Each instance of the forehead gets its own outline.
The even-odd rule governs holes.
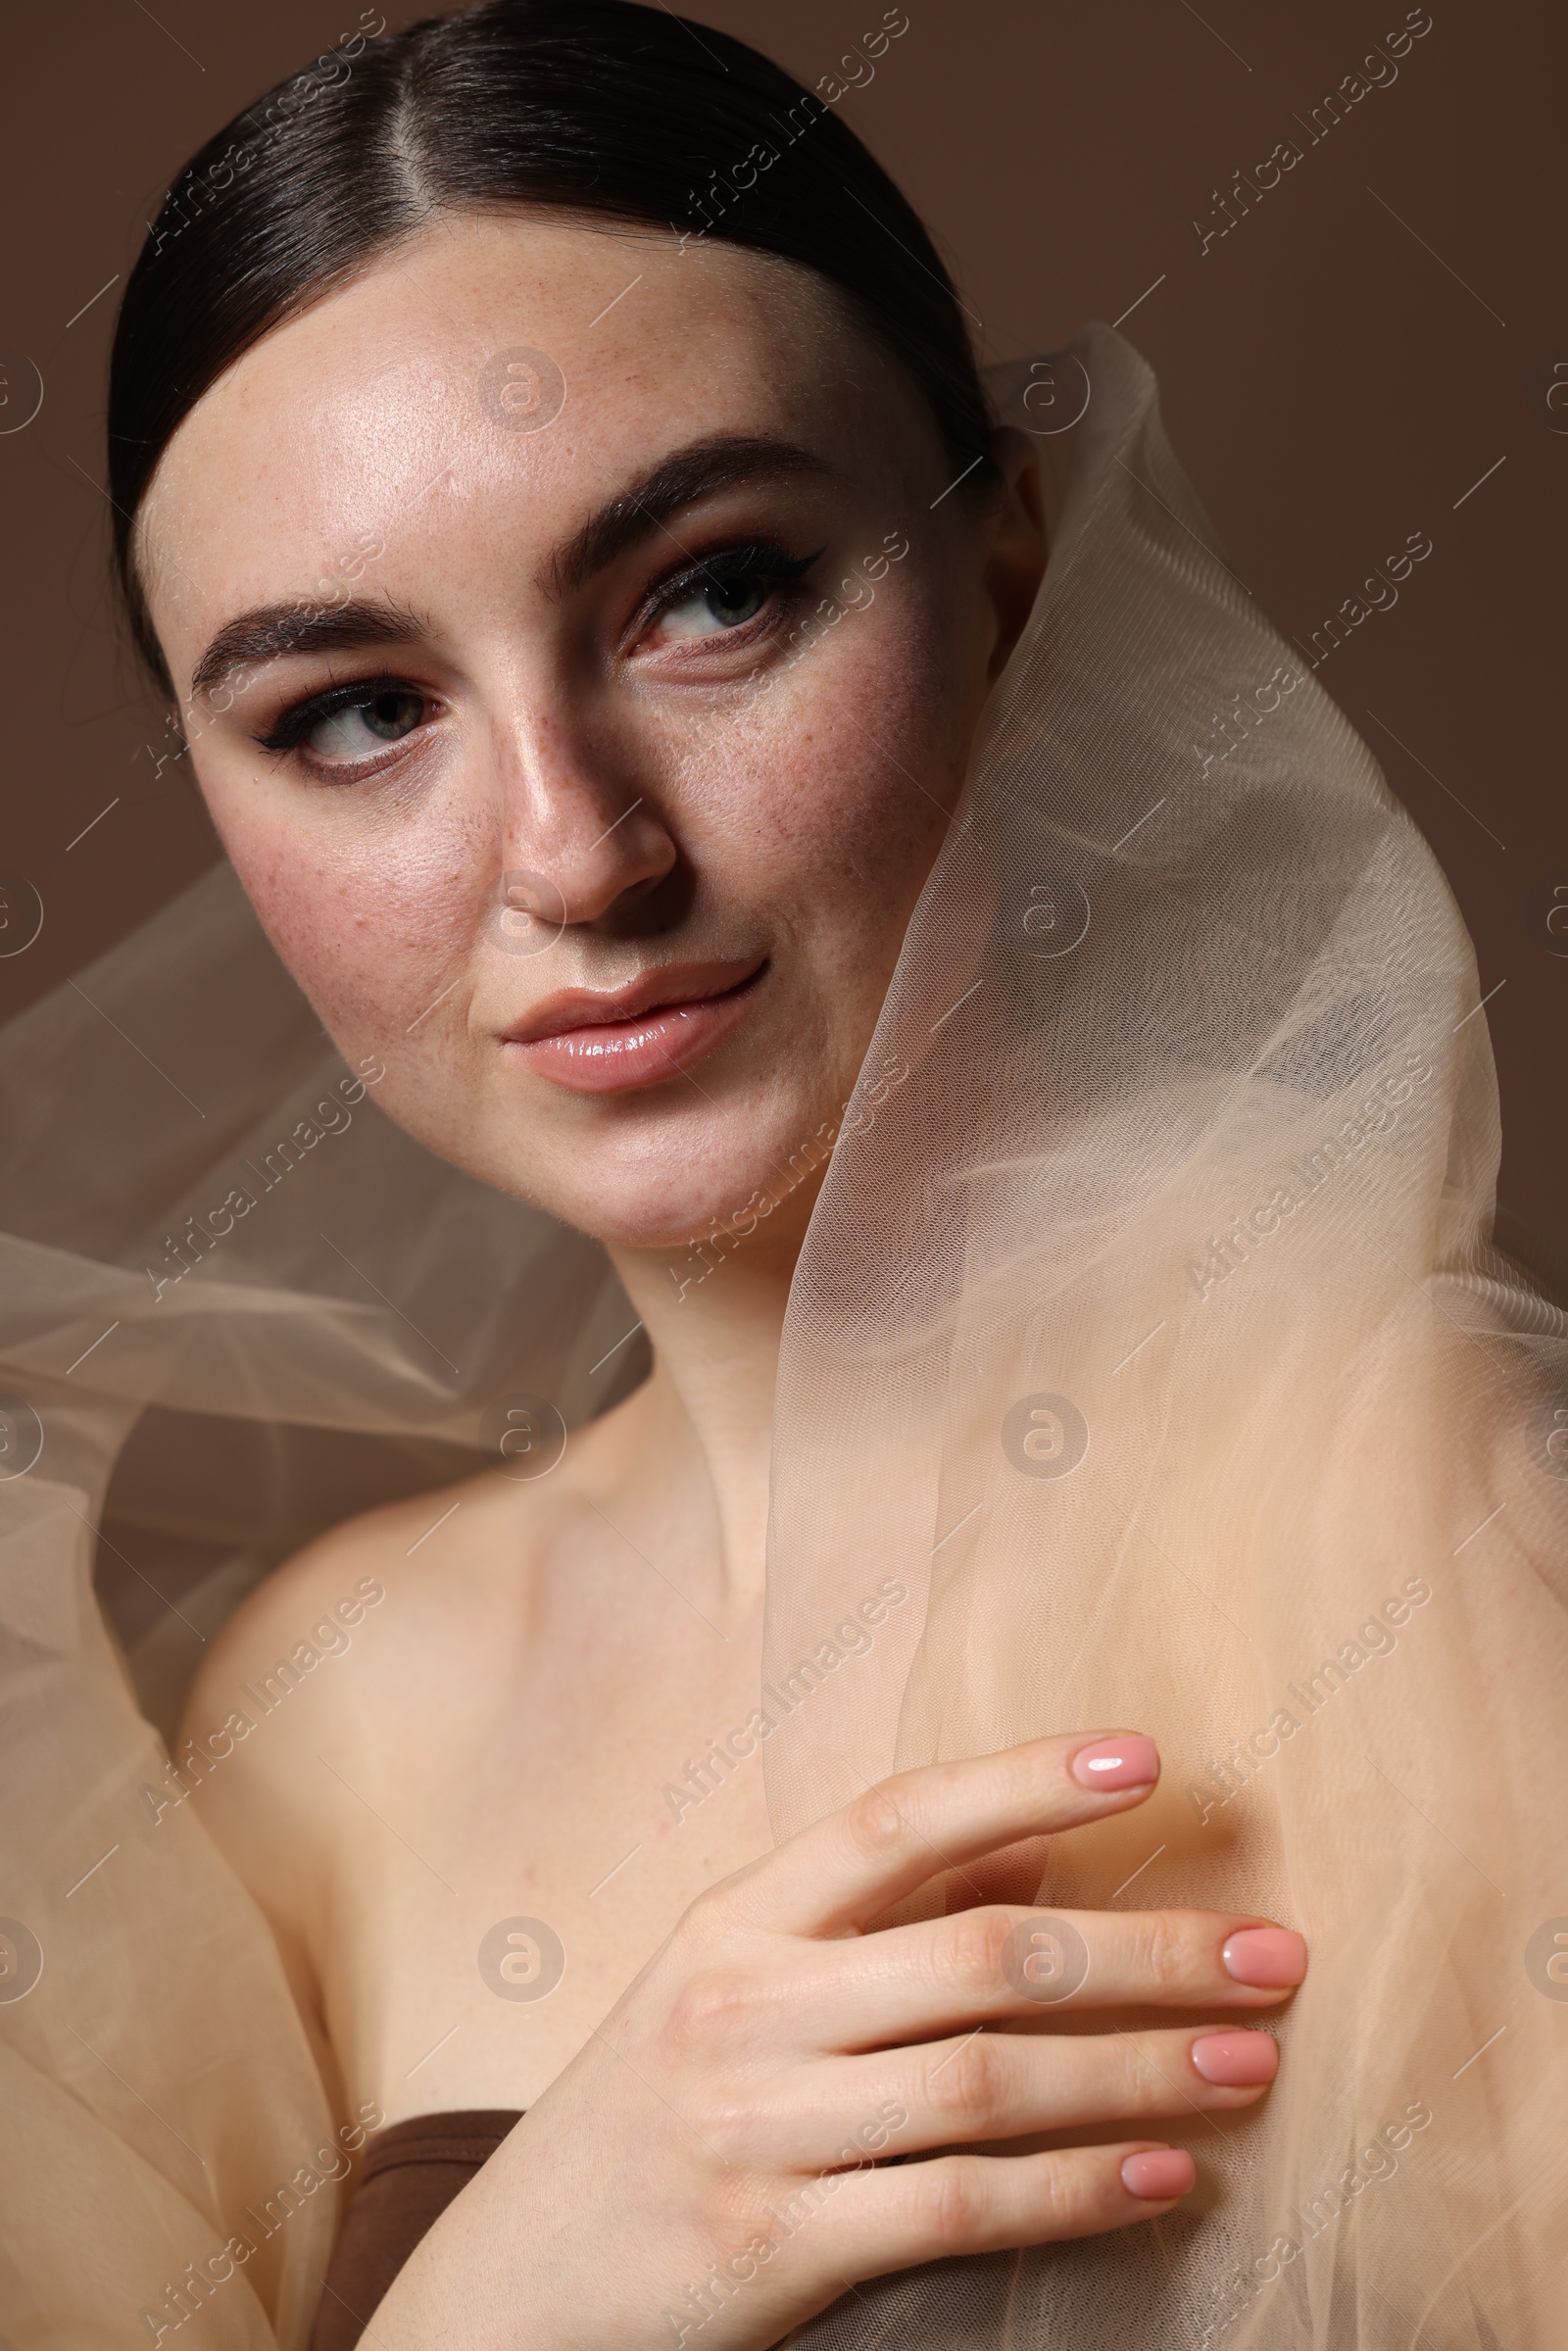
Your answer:
[[[898,405],[887,366],[824,282],[803,269],[727,245],[576,225],[548,216],[510,213],[447,218],[261,341],[205,394],[172,437],[138,517],[138,560],[163,633],[210,625],[217,610],[312,585],[313,566],[351,550],[362,533],[416,546],[443,505],[433,488],[455,492],[470,517],[504,511],[540,539],[564,527],[664,451],[709,431],[732,429],[808,441],[851,464],[870,425],[860,411]]]

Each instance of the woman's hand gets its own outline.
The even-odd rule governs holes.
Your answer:
[[[635,2351],[681,2344],[762,2351],[858,2281],[935,2259],[1098,2233],[1163,2213],[1194,2183],[1192,2156],[1142,2134],[1149,2120],[1250,2105],[1276,2074],[1278,2046],[1268,2033],[1188,2027],[1089,2035],[987,2031],[1011,2019],[1132,2008],[1264,2010],[1305,1973],[1301,1937],[1257,1920],[1205,1911],[1058,1914],[992,1905],[910,1926],[868,1932],[869,1923],[931,1877],[1037,1834],[1069,1830],[1145,1801],[1160,1768],[1151,1739],[1128,1735],[1046,1739],[988,1757],[912,1771],[891,1779],[703,1894],[581,2051],[425,2238],[372,2318],[374,2351]],[[1125,2139],[1039,2154],[911,2154],[1107,2123],[1128,2127]]]

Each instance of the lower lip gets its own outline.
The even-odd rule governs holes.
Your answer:
[[[509,1041],[507,1050],[524,1060],[530,1069],[572,1092],[603,1095],[648,1087],[685,1072],[721,1043],[744,1020],[760,985],[765,965],[740,985],[719,995],[677,1004],[662,1005],[626,1021],[582,1026],[529,1042]]]

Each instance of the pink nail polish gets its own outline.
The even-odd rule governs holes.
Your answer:
[[[1211,2084],[1229,2086],[1253,2086],[1273,2081],[1279,2066],[1278,2044],[1265,2032],[1241,2032],[1203,2036],[1193,2043],[1190,2054],[1196,2070]]]
[[[1159,1757],[1153,1740],[1143,1735],[1129,1735],[1123,1738],[1091,1743],[1078,1750],[1070,1760],[1071,1775],[1079,1785],[1104,1793],[1155,1782],[1159,1775]]]
[[[1121,2180],[1129,2194],[1146,2201],[1161,2201],[1185,2195],[1195,2183],[1196,2169],[1192,2155],[1186,2149],[1166,2148],[1146,2151],[1129,2156],[1120,2167]]]
[[[1222,1964],[1233,1979],[1251,1987],[1272,1988],[1295,1986],[1302,1982],[1306,1972],[1307,1954],[1304,1939],[1293,1931],[1275,1927],[1241,1930],[1230,1936],[1221,1949]]]

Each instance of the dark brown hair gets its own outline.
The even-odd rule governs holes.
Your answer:
[[[927,231],[892,180],[833,109],[842,81],[810,93],[763,56],[725,34],[628,0],[486,0],[486,4],[380,38],[354,37],[237,117],[196,154],[168,194],[124,289],[112,355],[108,421],[115,571],[137,648],[164,690],[172,688],[132,563],[133,516],[177,425],[220,374],[271,328],[307,309],[441,212],[523,204],[716,238],[805,265],[837,288],[924,397],[955,469],[988,482],[991,419],[956,293]],[[862,43],[875,57],[908,25],[898,8]]]

